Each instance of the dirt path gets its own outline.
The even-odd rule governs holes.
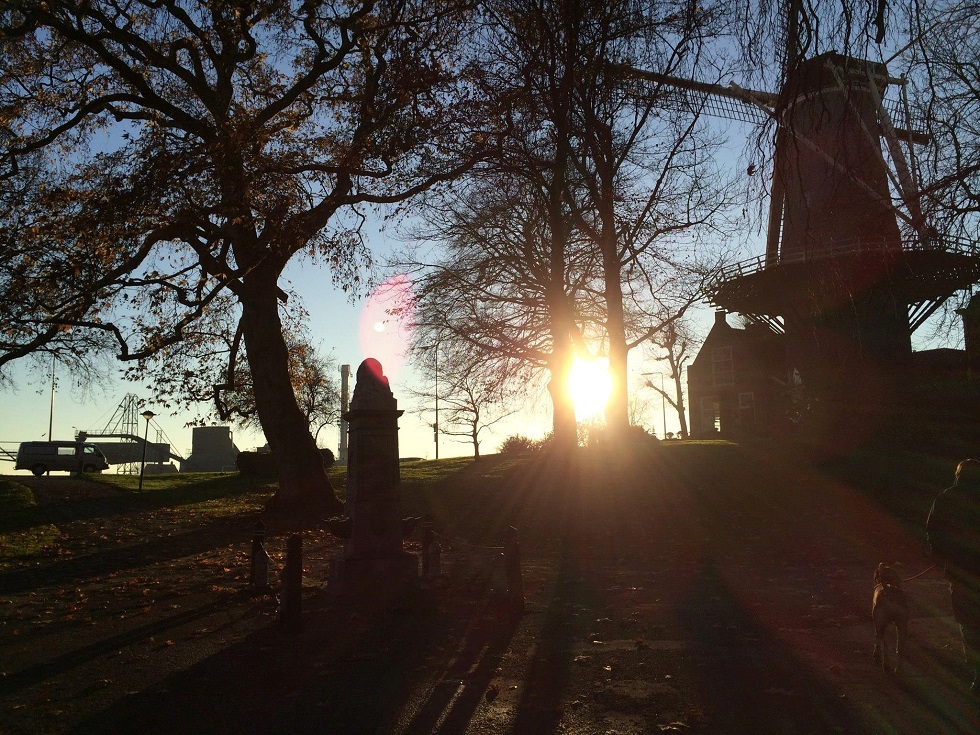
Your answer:
[[[39,499],[59,505],[68,553],[0,576],[0,654],[0,733],[114,732],[495,734],[610,733],[972,733],[980,731],[977,708],[969,696],[944,583],[934,571],[906,585],[912,609],[911,641],[903,677],[888,677],[871,663],[870,577],[878,560],[899,561],[908,577],[931,564],[921,541],[864,495],[820,475],[759,464],[713,475],[676,477],[651,472],[644,494],[618,498],[612,475],[582,478],[581,486],[604,495],[583,499],[551,539],[525,539],[526,614],[512,618],[484,605],[481,590],[451,578],[439,597],[402,604],[353,604],[320,592],[335,543],[314,531],[305,533],[308,570],[303,633],[291,636],[277,628],[274,601],[244,594],[248,529],[254,518],[202,525],[166,537],[166,511],[99,517],[99,497],[75,498],[52,485],[39,489]],[[448,564],[462,555],[460,546],[445,550]]]

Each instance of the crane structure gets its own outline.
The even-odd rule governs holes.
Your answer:
[[[116,466],[118,474],[138,474],[144,457],[148,466],[161,466],[173,460],[185,461],[171,450],[171,442],[162,429],[151,419],[147,419],[145,427],[141,425],[140,402],[136,394],[126,394],[105,426],[97,430],[78,432],[77,441],[88,441],[102,439],[116,440],[110,442],[94,441],[112,465]],[[148,441],[147,434],[152,423],[155,429],[155,441]]]

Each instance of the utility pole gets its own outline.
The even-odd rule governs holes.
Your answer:
[[[56,375],[55,371],[56,367],[56,357],[52,353],[51,381],[50,398],[49,423],[48,441],[53,441],[53,416],[55,399],[56,379]]]
[[[351,368],[350,364],[343,364],[340,369],[341,371],[341,407],[339,457],[339,464],[346,465],[348,462],[348,423],[345,417],[349,409],[349,381],[351,372]]]
[[[433,425],[435,448],[435,459],[439,460],[439,408],[438,357],[438,342],[435,348],[435,421]]]

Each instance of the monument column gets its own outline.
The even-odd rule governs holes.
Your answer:
[[[350,519],[350,530],[343,553],[334,560],[333,580],[342,590],[387,580],[391,582],[417,580],[418,561],[416,556],[403,550],[398,437],[397,419],[402,415],[379,362],[369,357],[357,368],[355,386],[349,410],[343,417],[349,427],[346,509]]]

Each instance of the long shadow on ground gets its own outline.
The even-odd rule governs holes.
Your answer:
[[[445,722],[468,719],[469,698],[482,697],[481,682],[490,682],[499,654],[507,647],[514,622],[481,621],[482,609],[475,599],[451,609],[424,604],[400,605],[379,598],[354,605],[321,594],[309,602],[301,633],[290,634],[274,626],[256,633],[232,647],[164,680],[159,687],[124,699],[80,724],[73,733],[171,733],[175,723],[195,723],[195,732],[247,734],[252,733],[387,733],[407,711],[417,711],[410,732],[429,732],[447,704],[440,693],[440,682],[452,682],[465,673],[468,693],[455,700]],[[419,691],[429,692],[428,699],[418,700]]]
[[[248,539],[257,514],[253,517],[242,517],[232,525],[225,519],[202,525],[194,531],[150,539],[140,542],[78,555],[70,558],[60,557],[48,563],[0,574],[0,591],[10,595],[44,586],[59,587],[87,580],[94,576],[99,576],[130,569],[144,567],[176,558],[200,553],[229,544],[240,543]]]

